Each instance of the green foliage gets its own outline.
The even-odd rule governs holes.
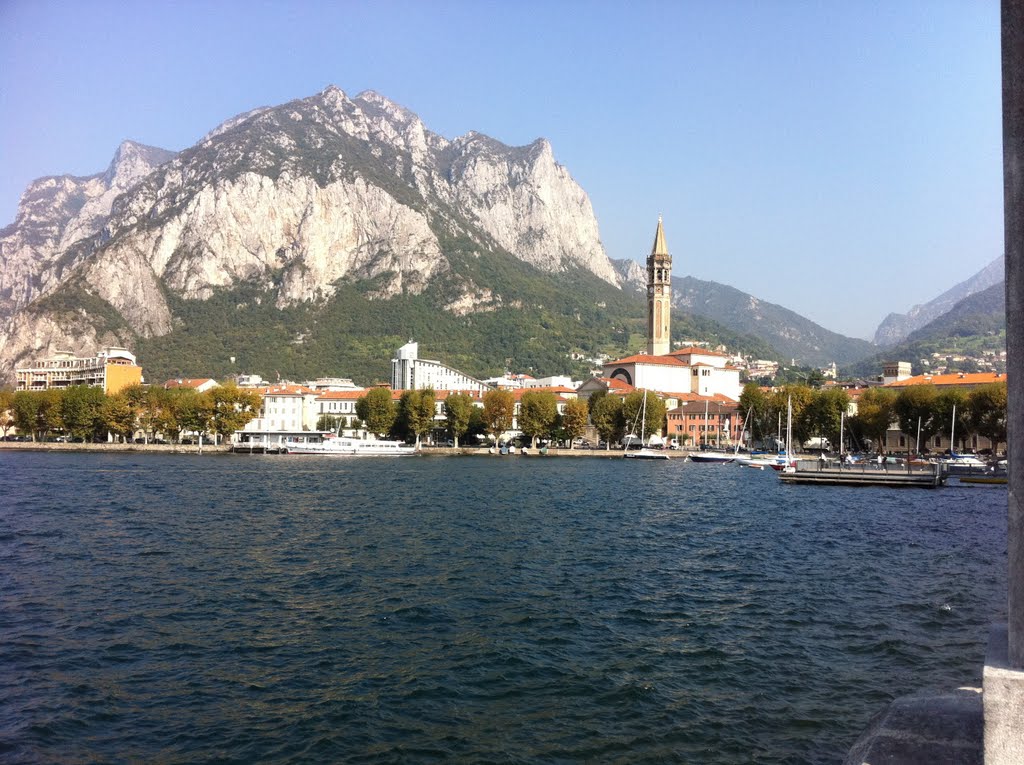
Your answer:
[[[316,425],[316,429],[319,431],[336,431],[340,420],[339,416],[328,414],[321,414],[318,418]]]
[[[878,387],[874,387],[864,391],[859,398],[857,413],[851,424],[852,432],[860,434],[860,437],[869,439],[879,448],[884,444],[887,432],[891,424],[896,418],[895,406],[897,395],[894,390]]]
[[[102,390],[91,386],[80,385],[66,388],[60,392],[60,398],[58,408],[61,425],[71,438],[85,442],[89,441],[104,431],[102,412],[105,396]]]
[[[0,389],[0,429],[5,438],[8,433],[15,425],[15,421],[13,408],[14,400],[14,392],[6,389]]]
[[[101,407],[100,416],[105,429],[116,436],[124,440],[130,439],[136,428],[136,411],[127,396],[122,393],[107,396]]]
[[[356,403],[356,415],[366,424],[367,430],[378,435],[382,435],[391,431],[397,417],[397,410],[393,403],[390,388],[376,387],[369,390],[367,394],[359,398]]]
[[[532,445],[536,445],[536,439],[550,436],[556,424],[558,416],[556,395],[549,391],[525,391],[520,402],[520,412],[518,418],[518,425],[523,434],[531,439]]]
[[[622,415],[625,423],[631,433],[647,442],[650,436],[660,432],[666,416],[666,410],[664,402],[655,393],[648,391],[633,391],[622,402]],[[641,412],[644,414],[643,423],[639,422]],[[646,397],[646,407],[643,406]]]
[[[804,426],[807,432],[811,433],[812,437],[817,436],[825,438],[837,448],[841,447],[840,442],[841,419],[849,405],[849,396],[846,391],[840,388],[817,389],[804,410],[803,414]]]
[[[611,443],[620,441],[625,431],[625,419],[623,415],[623,409],[622,400],[617,396],[608,395],[599,398],[597,403],[590,412],[591,419],[601,438],[606,441],[607,446],[610,450]]]
[[[968,394],[968,416],[972,427],[980,435],[987,438],[995,445],[1007,442],[1007,416],[1008,400],[1007,385],[1005,381],[977,387]]]
[[[402,392],[398,405],[397,416],[391,430],[392,434],[402,438],[413,436],[418,447],[422,435],[429,432],[433,428],[436,398],[435,391],[428,389],[407,390]]]
[[[239,388],[233,385],[227,385],[214,388],[206,394],[211,403],[210,429],[219,437],[229,437],[237,430],[241,429],[259,414],[262,403],[260,395],[254,391]]]
[[[452,393],[446,398],[445,403],[446,426],[448,433],[452,436],[455,446],[459,446],[459,441],[469,430],[472,414],[476,408],[470,395],[459,393]]]
[[[514,395],[510,391],[504,390],[490,390],[485,393],[483,399],[484,404],[482,418],[487,431],[495,441],[506,431],[512,427],[515,403]]]
[[[566,402],[562,417],[561,426],[564,433],[564,438],[569,440],[571,449],[574,440],[583,436],[586,431],[589,416],[588,403],[578,399],[571,399]]]
[[[941,429],[942,423],[937,414],[937,403],[938,393],[935,385],[924,384],[903,387],[897,395],[893,408],[900,429],[903,433],[916,436],[919,431],[922,441],[926,442]]]

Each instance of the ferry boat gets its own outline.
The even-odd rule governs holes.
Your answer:
[[[288,443],[283,450],[286,454],[349,456],[411,456],[417,453],[416,447],[400,441],[366,440],[347,437],[326,437],[321,441],[298,443]]]

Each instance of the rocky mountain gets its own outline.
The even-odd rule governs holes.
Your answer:
[[[784,360],[796,360],[797,364],[823,366],[831,363],[848,364],[872,353],[872,345],[866,341],[847,337],[830,331],[784,307],[764,301],[729,286],[686,276],[672,278],[672,305],[678,311],[710,319],[736,332],[752,335],[764,341]],[[633,260],[614,260],[622,283],[643,294],[646,289],[646,270]]]
[[[183,316],[216,296],[242,290],[258,304],[269,302],[279,311],[328,305],[345,285],[358,285],[368,301],[420,295],[433,285],[442,310],[458,317],[517,305],[518,297],[497,292],[475,261],[486,260],[491,269],[508,257],[550,274],[587,273],[614,289],[618,277],[604,250],[588,196],[554,158],[550,144],[542,138],[525,147],[510,147],[476,132],[451,140],[430,132],[416,115],[371,91],[352,98],[333,86],[312,97],[252,111],[224,122],[195,145],[177,154],[125,142],[106,173],[86,178],[47,178],[34,182],[23,196],[15,222],[0,233],[0,375],[8,376],[18,359],[67,347],[85,354],[110,341],[130,345],[182,331]]]
[[[1006,335],[1005,281],[1001,281],[982,290],[973,293],[957,302],[946,312],[911,333],[900,342],[853,365],[849,372],[862,376],[872,376],[886,361],[901,360],[912,362],[915,372],[934,371],[938,367],[959,371],[1005,370],[1005,362],[1000,353],[1005,351]]]
[[[874,338],[875,344],[881,346],[892,346],[906,339],[913,333],[949,311],[964,298],[983,291],[994,285],[1002,282],[1004,278],[1004,259],[1001,255],[975,275],[953,287],[928,303],[913,306],[906,314],[891,313],[885,318],[876,331]]]

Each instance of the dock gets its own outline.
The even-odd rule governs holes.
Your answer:
[[[943,465],[929,463],[879,466],[873,463],[846,464],[816,460],[798,460],[793,472],[779,472],[780,479],[785,483],[827,485],[903,487],[912,488],[937,488],[945,484],[946,474]]]

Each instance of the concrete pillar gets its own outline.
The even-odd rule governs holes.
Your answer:
[[[984,749],[986,765],[1019,765],[1024,762],[1024,504],[1024,335],[1024,0],[1001,0],[1004,184],[1004,215],[1006,290],[1009,478],[1007,539],[1008,549],[1008,625],[996,625],[992,630],[983,673]]]
[[[1003,144],[1004,152],[1004,213],[1007,339],[1009,497],[1008,518],[1008,662],[1013,669],[1024,669],[1024,372],[1024,2],[1020,0],[1002,0],[1002,43]]]

